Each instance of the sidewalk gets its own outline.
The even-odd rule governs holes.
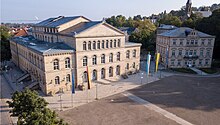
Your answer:
[[[194,71],[199,75],[208,75],[208,74],[194,67],[189,68]]]
[[[49,97],[44,97],[49,104],[48,107],[51,109],[59,111],[60,110],[66,110],[91,102],[96,100],[96,98],[100,99],[106,97],[123,92],[130,89],[155,81],[159,80],[160,73],[159,72],[150,76],[146,77],[146,73],[141,71],[141,72],[138,73],[133,75],[129,75],[129,78],[127,79],[122,79],[118,81],[114,82],[113,82],[110,84],[105,85],[92,82],[92,88],[89,90],[82,91],[78,90],[71,96],[71,91],[65,92],[65,93],[61,95],[61,102],[60,100],[60,96],[57,94],[53,96]],[[74,101],[71,101],[71,97],[72,99]],[[143,77],[142,81],[141,78],[141,77]],[[164,77],[164,76],[165,75],[161,76]]]

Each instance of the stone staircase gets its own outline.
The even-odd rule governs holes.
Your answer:
[[[30,76],[28,73],[25,73],[25,74],[18,78],[17,81],[18,83],[24,80]]]

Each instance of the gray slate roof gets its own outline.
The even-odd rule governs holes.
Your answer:
[[[50,27],[54,27],[54,28],[66,23],[80,17],[81,16],[76,16],[70,17],[58,16],[60,17],[50,18],[45,20],[34,25],[37,26]]]
[[[176,29],[177,27],[172,25],[168,25],[162,24],[157,28],[160,29]]]
[[[129,42],[125,42],[125,47],[130,47],[137,46],[141,46],[143,44],[139,43]]]
[[[71,27],[64,30],[60,32],[60,34],[71,35],[71,36],[75,35],[75,32],[77,34],[86,30],[87,29],[99,24],[103,22],[101,21],[93,21],[89,22],[82,22]]]
[[[172,30],[159,34],[159,36],[173,37],[180,38],[184,38],[188,36],[188,35],[193,29],[186,27],[182,27]],[[198,36],[202,38],[205,37],[203,38],[211,37],[215,37],[208,34],[198,31],[196,32],[198,32]]]
[[[59,42],[53,43],[51,43],[43,41],[36,40],[33,36],[27,36],[23,37],[15,37],[11,39],[13,41],[19,44],[27,47],[33,50],[34,51],[44,55],[53,54],[70,53],[74,52],[75,51],[74,48],[71,47],[64,43]]]

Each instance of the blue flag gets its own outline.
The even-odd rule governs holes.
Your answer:
[[[149,75],[149,71],[150,65],[151,55],[149,53],[147,56],[146,68],[146,72],[147,76]]]
[[[74,74],[72,72],[72,94],[76,93],[75,92],[75,88],[74,79]]]

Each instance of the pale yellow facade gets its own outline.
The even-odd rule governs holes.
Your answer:
[[[71,31],[77,28],[84,22],[87,26],[91,21],[83,17],[79,17],[64,24],[60,25],[56,27],[49,27],[37,26],[33,27],[33,35],[37,40],[41,41],[45,41],[52,44],[56,44],[58,42],[64,43],[70,47],[72,47],[73,52],[50,53],[48,54],[38,52],[22,44],[18,44],[12,40],[11,42],[12,60],[15,64],[19,66],[21,69],[30,73],[40,81],[39,84],[41,88],[45,94],[52,94],[57,93],[61,88],[64,92],[70,90],[72,85],[72,74],[74,78],[75,87],[79,86],[78,85],[87,83],[87,67],[89,67],[90,71],[91,80],[94,82],[98,82],[102,80],[115,79],[119,79],[123,75],[129,72],[135,72],[139,70],[140,64],[140,50],[141,44],[125,42],[125,37],[124,33],[117,29],[111,26],[103,21],[97,23],[93,26],[88,27],[87,29],[81,30],[72,34],[67,33],[72,33]],[[59,69],[54,70],[54,61],[58,61]],[[70,59],[70,67],[66,68],[66,58]],[[59,84],[58,84],[57,75],[59,78]],[[70,75],[70,79],[66,77]],[[34,57],[33,60],[29,57]]]
[[[213,48],[214,48],[215,37],[214,36],[206,35],[198,31],[194,30],[192,30],[190,34],[189,34],[185,37],[180,37],[168,36],[172,33],[166,32],[168,33],[159,34],[157,35],[156,46],[156,51],[160,53],[161,55],[161,59],[160,59],[162,64],[169,68],[182,68],[189,67],[206,68],[210,68],[212,63]],[[176,34],[174,33],[179,31],[176,31],[172,34]],[[185,30],[183,33],[185,34]]]

